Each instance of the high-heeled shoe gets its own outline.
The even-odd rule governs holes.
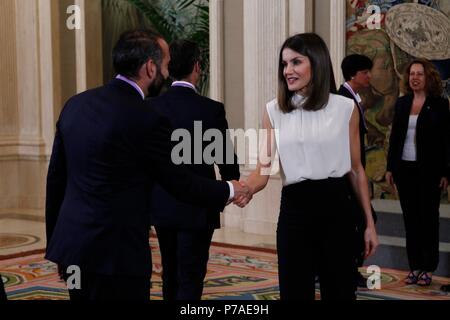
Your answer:
[[[417,281],[417,285],[422,286],[430,286],[432,282],[432,276],[427,272],[422,272],[419,276]]]
[[[416,284],[418,281],[419,272],[418,274],[414,273],[414,271],[411,271],[404,280],[405,284],[410,285]]]

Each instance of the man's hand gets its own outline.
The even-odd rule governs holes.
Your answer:
[[[449,183],[447,178],[446,177],[442,177],[440,181],[440,185],[439,186],[443,191],[447,190]]]
[[[241,208],[245,207],[250,201],[251,200],[253,195],[250,189],[246,183],[247,182],[242,181],[238,182],[236,180],[237,185],[238,183],[240,188],[246,191],[247,192],[238,195],[235,190],[235,196],[233,200],[233,203]],[[234,183],[235,181],[233,181],[233,185]]]

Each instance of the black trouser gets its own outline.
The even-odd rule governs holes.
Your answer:
[[[7,299],[7,298],[4,286],[1,275],[0,276],[0,302],[2,301],[6,301]]]
[[[354,277],[356,271],[355,256],[355,244],[356,240],[354,204],[351,200],[349,186],[344,178],[330,178],[330,179],[314,181],[309,180],[282,188],[282,193],[280,213],[277,232],[277,248],[278,252],[280,296],[281,300],[315,300],[315,275],[319,275],[320,281],[321,299],[326,300],[354,300],[356,288]]]
[[[431,272],[436,271],[439,260],[439,211],[441,191],[439,187],[440,177],[430,177],[430,175],[422,174],[418,163],[414,162],[402,161],[398,171],[394,176],[399,195],[401,207],[403,212],[406,235],[406,246],[409,262],[410,270],[421,270]]]
[[[160,248],[163,271],[162,277],[163,281],[163,296],[164,300],[200,300],[203,292],[204,280],[207,270],[207,265],[209,257],[209,251],[214,229],[190,230],[182,230],[159,227],[155,227],[159,243]]]
[[[70,301],[138,301],[145,302],[150,300],[150,275],[141,277],[137,276],[114,276],[91,273],[81,271],[81,289],[69,289]],[[63,275],[65,281],[70,280],[71,275],[64,272]]]

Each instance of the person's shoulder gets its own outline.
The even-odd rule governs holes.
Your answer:
[[[201,103],[206,105],[210,105],[214,108],[220,109],[224,109],[224,105],[223,103],[208,97],[198,94],[198,98]]]
[[[341,118],[346,120],[344,121],[348,121],[348,119],[352,117],[350,116],[352,115],[355,108],[355,104],[354,100],[337,94],[330,94],[328,105],[325,107],[337,118]]]
[[[350,98],[337,94],[332,94],[331,92],[329,99],[329,104],[337,105],[347,107],[349,108],[353,108],[355,104],[354,100]]]
[[[101,86],[99,87],[93,88],[77,94],[73,96],[67,100],[67,103],[74,103],[79,102],[84,100],[89,99],[101,94],[105,89],[105,86]]]
[[[449,99],[441,97],[432,97],[431,99],[431,103],[432,103],[439,107],[440,108],[448,108],[449,106]]]
[[[413,98],[413,95],[411,94],[406,94],[397,98],[397,104],[401,106],[403,105],[407,105],[407,104],[412,102]]]
[[[69,98],[68,98],[63,107],[60,114],[61,118],[64,114],[66,114],[68,110],[74,110],[82,107],[83,106],[88,104],[91,100],[95,99],[95,97],[100,96],[102,91],[104,88],[104,86],[101,87],[93,88],[77,94]]]
[[[200,108],[206,114],[217,114],[217,113],[221,114],[225,112],[225,107],[223,103],[201,94],[197,92],[185,90],[183,97],[185,104],[194,108],[195,109]]]
[[[274,112],[280,112],[280,108],[278,102],[278,101],[275,97],[274,99],[268,102],[267,102],[266,106],[267,110],[269,113]]]
[[[351,95],[350,91],[343,85],[341,85],[337,92],[337,94],[343,96],[350,97]]]
[[[204,96],[200,94],[196,94],[191,102],[190,102],[193,107],[201,111],[205,118],[209,116],[217,117],[221,118],[226,117],[225,105],[221,102],[215,100],[211,98]]]

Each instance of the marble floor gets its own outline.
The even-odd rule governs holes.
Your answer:
[[[44,249],[46,245],[45,236],[45,222],[26,219],[14,218],[0,218],[0,256],[4,256],[41,249]]]
[[[45,223],[41,221],[36,221],[17,218],[0,218],[0,256],[4,256],[40,249],[44,249],[46,245],[45,236]],[[213,241],[222,243],[267,248],[275,248],[275,236],[268,236],[244,233],[238,229],[232,228],[223,228],[218,230],[214,234]]]

